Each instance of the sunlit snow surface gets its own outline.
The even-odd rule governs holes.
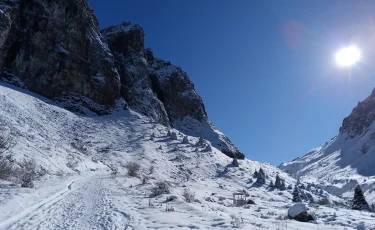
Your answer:
[[[267,185],[258,187],[248,182],[254,171],[262,167],[270,179],[274,180],[277,172],[288,184],[294,185],[296,180],[271,165],[248,160],[240,161],[240,168],[229,167],[231,160],[215,148],[210,152],[204,151],[203,147],[196,150],[197,137],[189,137],[190,144],[182,144],[183,134],[178,134],[178,140],[171,140],[167,135],[167,128],[152,121],[134,112],[119,110],[108,116],[79,115],[66,111],[53,102],[37,95],[4,83],[0,83],[0,117],[9,123],[17,137],[17,144],[13,150],[14,158],[19,161],[25,158],[35,159],[37,163],[49,171],[49,175],[36,182],[34,189],[20,188],[19,184],[7,181],[1,181],[0,198],[0,229],[233,229],[237,224],[243,229],[369,229],[375,225],[375,215],[371,213],[354,211],[344,208],[333,208],[322,206],[309,206],[309,212],[318,218],[315,223],[302,223],[291,220],[283,220],[291,203],[291,190],[281,191],[269,189]],[[170,195],[176,195],[178,199],[168,204],[174,207],[175,212],[166,212],[165,195],[151,199],[153,206],[149,207],[150,201],[147,197],[156,181],[166,181],[170,183],[172,191]],[[146,176],[150,178],[146,185],[142,185],[141,179],[126,177],[125,162],[134,161],[141,163],[141,177]],[[249,193],[248,199],[254,200],[256,204],[242,207],[232,207],[232,193],[244,189]],[[184,188],[189,188],[200,202],[188,203],[183,201],[182,195]],[[333,201],[345,204],[344,200],[324,192]],[[119,176],[112,178],[110,168],[119,168]],[[154,172],[150,174],[150,166],[154,166]],[[155,133],[155,138],[150,140],[151,133]],[[206,201],[206,197],[211,197],[212,202]],[[68,167],[73,163],[75,171]],[[313,194],[316,200],[321,196]]]

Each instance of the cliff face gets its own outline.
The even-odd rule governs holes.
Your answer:
[[[82,0],[64,0],[60,1],[40,0],[20,0],[18,1],[1,1],[0,10],[0,69],[4,78],[14,75],[21,79],[27,88],[44,96],[51,98],[65,97],[70,94],[86,97],[101,105],[113,105],[116,99],[120,98],[120,83],[119,76],[113,62],[113,58],[106,44],[102,41],[96,17],[86,1]]]
[[[340,133],[342,134],[347,133],[349,138],[353,138],[356,136],[361,135],[366,133],[375,119],[375,88],[369,97],[368,97],[363,101],[358,103],[358,105],[354,108],[349,116],[344,119],[341,127],[340,128]]]
[[[193,136],[201,136],[209,141],[228,156],[241,159],[245,157],[225,135],[220,132],[212,125],[208,119],[202,99],[196,92],[193,84],[185,72],[179,67],[155,57],[151,50],[144,47],[144,31],[140,26],[125,22],[117,26],[113,26],[100,31],[96,17],[86,0],[63,0],[59,1],[43,0],[1,0],[0,8],[0,79],[11,81],[15,79],[30,90],[57,101],[63,106],[73,111],[84,112],[84,107],[100,115],[109,113],[114,106],[120,101],[125,101],[130,108],[149,117],[154,121],[180,130]]]
[[[209,122],[202,99],[194,89],[194,85],[184,71],[180,68],[168,62],[155,57],[151,49],[144,48],[144,31],[139,25],[135,25],[128,22],[124,22],[117,26],[113,26],[102,30],[102,34],[115,58],[115,63],[120,75],[121,83],[121,94],[125,100],[129,103],[130,107],[139,112],[150,117],[156,121],[173,127],[191,135],[200,136],[204,137],[230,157],[234,157],[242,159],[244,156],[233,144],[226,136],[221,133]]]

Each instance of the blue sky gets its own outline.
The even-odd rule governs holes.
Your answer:
[[[197,91],[203,98],[210,120],[223,132],[246,154],[247,158],[277,164],[294,159],[311,149],[320,146],[337,134],[343,120],[357,103],[367,97],[375,86],[375,69],[372,61],[375,57],[375,5],[373,1],[318,0],[310,1],[290,0],[286,1],[272,0],[268,1],[228,0],[187,0],[183,1],[167,0],[160,1],[144,0],[88,0],[96,12],[102,28],[128,20],[141,25],[144,29],[146,46],[152,48],[156,56],[170,61],[185,70],[194,83]],[[335,52],[340,48],[350,44],[356,44],[362,51],[361,62],[349,69],[339,68],[334,61]]]

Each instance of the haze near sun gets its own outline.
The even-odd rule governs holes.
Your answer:
[[[358,47],[354,45],[350,45],[341,49],[337,52],[335,57],[336,61],[336,64],[341,67],[348,67],[352,66],[357,63],[360,59],[361,57],[361,53]]]

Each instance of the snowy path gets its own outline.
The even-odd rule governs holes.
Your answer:
[[[38,204],[36,208],[31,208],[16,216],[0,224],[0,229],[90,229],[125,229],[129,221],[128,216],[122,211],[117,210],[109,197],[115,193],[118,196],[127,194],[118,194],[118,191],[110,190],[106,185],[111,179],[107,177],[97,177],[88,178],[73,184],[66,190]]]

